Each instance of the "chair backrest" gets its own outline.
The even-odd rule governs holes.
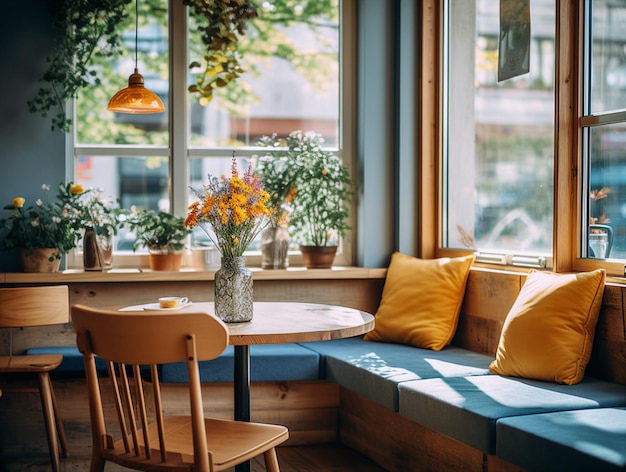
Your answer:
[[[59,285],[57,286],[40,286],[30,287],[0,288],[0,327],[20,327],[39,326],[69,323],[69,293],[68,286]]]
[[[113,436],[107,431],[94,355],[101,356],[107,363],[121,436],[126,454],[130,453],[150,459],[156,454],[160,454],[162,463],[168,461],[167,446],[157,364],[176,362],[186,362],[188,367],[195,470],[209,470],[206,437],[198,361],[214,359],[222,353],[228,344],[228,329],[222,321],[210,314],[199,312],[184,314],[158,311],[134,312],[121,312],[97,309],[76,305],[72,307],[72,322],[77,335],[77,345],[84,357],[89,399],[94,452],[113,447]],[[147,411],[153,411],[159,433],[158,445],[150,440],[147,434],[149,421]],[[145,382],[142,378],[142,369],[149,366],[153,405],[146,405],[147,397],[144,393]],[[133,395],[131,387],[133,383],[135,388]]]

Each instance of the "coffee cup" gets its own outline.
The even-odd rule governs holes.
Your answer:
[[[187,304],[189,300],[187,297],[177,297],[170,296],[166,297],[160,297],[158,301],[159,301],[159,307],[162,309],[168,309],[179,308]]]

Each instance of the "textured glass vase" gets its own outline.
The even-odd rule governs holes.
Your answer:
[[[246,268],[245,263],[245,257],[241,256],[239,257],[222,257],[221,262],[221,266],[215,274],[215,291],[214,296],[216,316],[226,323],[234,323],[251,321],[253,316],[253,284],[251,271]]]

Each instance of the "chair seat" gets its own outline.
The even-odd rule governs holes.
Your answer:
[[[268,424],[241,422],[210,418],[205,418],[205,424],[208,449],[212,455],[214,471],[227,469],[246,460],[251,459],[269,447],[276,447],[288,439],[288,429],[283,426]],[[176,460],[180,465],[180,470],[185,470],[193,464],[193,449],[191,417],[187,416],[173,416],[165,418],[165,433],[168,439],[168,465]],[[154,456],[150,459],[145,459],[142,455],[136,456],[133,451],[125,455],[123,440],[119,440],[114,445],[113,449],[103,451],[103,455],[109,460],[122,465],[140,464],[157,464],[161,461],[158,450],[154,452]],[[155,448],[159,444],[157,424],[153,423],[148,428],[151,447]],[[144,442],[140,437],[140,443],[143,448]],[[127,439],[132,445],[132,436]]]
[[[58,367],[63,360],[63,356],[60,354],[47,354],[45,355],[29,355],[7,356],[0,356],[0,373],[35,373],[48,372]]]

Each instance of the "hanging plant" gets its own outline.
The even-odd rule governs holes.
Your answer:
[[[54,54],[46,58],[49,65],[41,80],[45,85],[40,88],[36,96],[28,102],[29,111],[41,113],[45,118],[51,110],[56,110],[56,114],[52,118],[52,129],[58,129],[64,132],[69,132],[72,122],[67,116],[65,106],[68,99],[75,98],[79,89],[100,84],[95,70],[87,68],[93,55],[108,57],[115,55],[120,49],[120,38],[115,28],[127,17],[126,5],[133,0],[63,0],[56,3],[54,10],[55,24],[63,33],[58,37],[54,47]]]
[[[237,78],[244,72],[239,62],[240,55],[237,46],[239,36],[245,34],[246,22],[258,16],[255,5],[246,0],[215,0],[211,2],[191,0],[183,0],[184,5],[192,7],[197,16],[202,17],[206,20],[206,24],[199,24],[197,28],[201,33],[201,39],[206,48],[203,65],[198,61],[194,61],[189,65],[190,69],[199,68],[204,68],[203,72],[197,75],[195,84],[188,88],[188,92],[197,94],[201,105],[206,105],[213,99],[213,89],[224,87]]]
[[[126,6],[133,0],[59,0],[54,9],[57,27],[62,31],[55,44],[54,53],[46,59],[50,65],[41,79],[44,84],[33,99],[28,101],[29,112],[39,112],[44,118],[52,110],[57,110],[52,120],[52,130],[57,129],[67,133],[70,129],[73,121],[66,115],[65,105],[68,100],[76,97],[79,90],[89,86],[97,86],[101,83],[96,70],[88,67],[93,56],[110,57],[118,54],[121,50],[121,39],[118,26],[128,17]],[[244,34],[247,21],[257,17],[256,7],[250,0],[220,0],[206,1],[182,0],[184,5],[193,7],[195,13],[204,22],[197,27],[202,33],[202,41],[206,48],[203,72],[196,78],[196,84],[188,87],[189,93],[197,93],[201,104],[206,105],[212,98],[214,88],[223,87],[240,76],[244,72],[239,63],[240,54],[237,49],[238,35]],[[190,68],[202,67],[200,61],[192,61]]]

